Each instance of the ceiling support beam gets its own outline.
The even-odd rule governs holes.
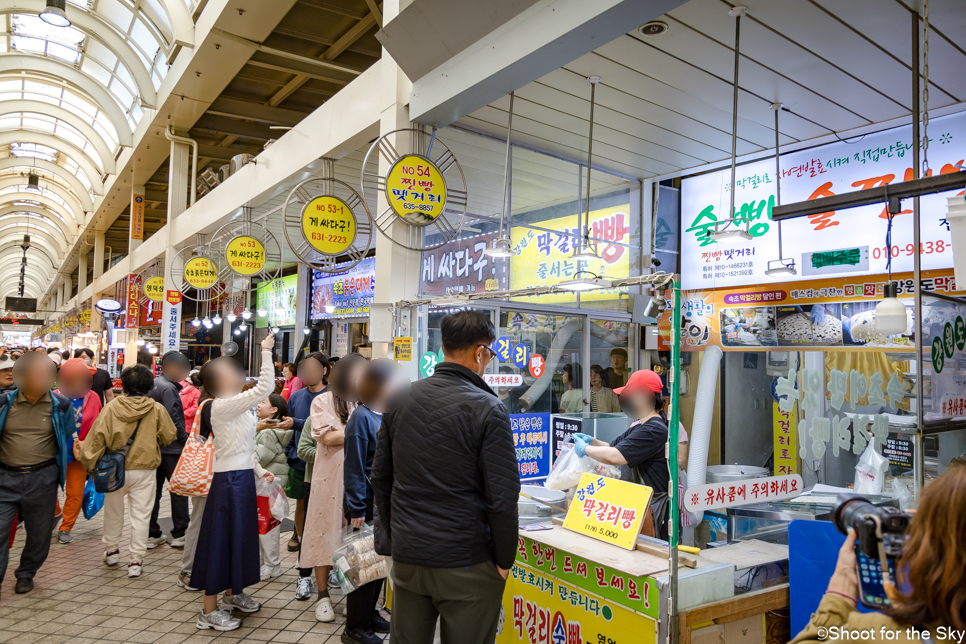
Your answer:
[[[382,18],[379,9],[374,0],[367,0],[371,10],[369,14],[359,21],[322,53],[321,60],[332,60],[342,53],[366,33],[375,25],[381,26]],[[277,106],[308,81],[310,77],[303,74],[294,77],[268,101],[268,105]]]
[[[269,47],[225,31],[219,28],[212,28],[211,32],[226,39],[251,48],[258,51],[288,59],[299,61],[307,64],[325,69],[334,70],[351,74],[357,77],[361,72],[358,70],[346,65],[331,62],[324,60],[315,59]]]
[[[272,106],[268,106],[222,96],[213,101],[207,111],[208,113],[240,119],[247,119],[269,124],[293,127],[306,117],[306,113]]]
[[[680,1],[674,0],[541,0],[447,60],[414,82],[410,106],[410,119],[422,124],[446,126],[611,41],[633,29],[679,6]],[[391,21],[377,36],[401,67],[406,69],[407,51],[418,37],[432,37],[432,33],[418,35],[404,30],[393,34]],[[446,10],[454,21],[470,0],[453,1]],[[417,10],[419,3],[415,3],[402,12]]]

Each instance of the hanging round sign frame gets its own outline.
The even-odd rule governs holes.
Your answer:
[[[374,238],[370,212],[367,204],[359,193],[345,182],[329,177],[311,177],[296,185],[290,192],[283,208],[283,230],[289,247],[301,262],[319,271],[329,273],[340,272],[356,266],[367,256],[373,244]],[[360,208],[365,212],[365,217],[356,214]],[[337,263],[338,258],[345,260]]]
[[[162,260],[158,259],[153,262],[142,270],[137,276],[136,287],[138,304],[142,307],[147,306],[152,303],[157,304],[164,301],[165,291],[165,287],[162,264]]]
[[[221,270],[208,245],[198,245],[183,248],[175,254],[171,269],[172,285],[166,285],[166,289],[179,291],[184,298],[197,302],[206,302],[216,298],[225,292],[226,288],[224,281],[219,278]]]
[[[390,132],[376,139],[367,152],[362,164],[361,181],[363,192],[383,192],[388,204],[380,213],[371,216],[373,224],[386,237],[395,244],[410,250],[427,251],[441,247],[458,236],[465,219],[468,200],[465,175],[453,152],[439,139],[435,127],[430,134],[417,127]],[[409,239],[405,243],[393,237],[392,228],[398,220],[410,225]],[[392,142],[406,133],[410,135],[409,152],[404,154],[397,151]],[[366,170],[372,163],[377,163],[381,159],[390,164],[385,176]]]
[[[225,290],[240,291],[252,290],[252,283],[256,281],[271,281],[280,277],[282,262],[281,248],[275,236],[268,230],[264,219],[256,222],[249,220],[250,212],[246,211],[244,220],[230,222],[217,230],[212,236],[211,244],[212,254],[224,262],[219,268],[218,277],[225,285]]]

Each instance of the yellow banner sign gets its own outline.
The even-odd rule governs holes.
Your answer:
[[[585,273],[578,275],[579,271],[587,271],[606,279],[624,278],[629,277],[631,220],[629,216],[630,206],[626,204],[590,212],[590,237],[605,242],[591,242],[597,246],[599,260],[572,259],[575,245],[580,245],[584,235],[581,215],[577,214],[534,223],[533,227],[517,226],[511,228],[512,249],[516,255],[510,259],[509,289],[518,289],[533,286],[549,286],[566,280],[592,276]],[[572,292],[528,297],[523,299],[547,303],[574,303],[577,297]],[[627,288],[585,292],[581,294],[581,301],[612,300]]]
[[[514,564],[507,581],[503,597],[503,609],[504,617],[496,638],[497,644],[576,644],[606,642],[617,644],[655,644],[657,632],[657,622],[643,615],[586,592],[527,566]]]
[[[341,199],[331,196],[322,196],[312,199],[302,210],[302,229],[304,237],[312,248],[321,253],[328,255],[338,255],[347,250],[354,241],[356,234],[356,219],[350,207]]]
[[[211,288],[217,282],[218,274],[213,264],[208,258],[202,257],[193,257],[186,262],[184,272],[186,282],[191,286],[200,290]]]
[[[394,360],[401,361],[412,361],[412,337],[396,337],[393,344]]]
[[[132,239],[143,239],[144,235],[145,196],[141,195],[133,195],[130,211],[130,221],[131,219],[130,234]]]
[[[406,155],[397,160],[389,171],[386,180],[386,196],[394,212],[403,219],[415,223],[428,223],[436,218],[444,211],[447,195],[445,181],[436,165],[424,157],[416,155]]]
[[[640,485],[584,472],[565,520],[563,527],[600,540],[630,550],[635,548],[641,525],[653,492],[651,488]]]
[[[240,236],[232,239],[226,247],[225,256],[229,266],[235,273],[247,276],[256,275],[264,269],[266,264],[266,255],[265,248],[262,242],[250,236]]]
[[[156,302],[162,301],[164,296],[164,278],[159,276],[149,278],[145,283],[143,287],[145,295],[149,300]]]

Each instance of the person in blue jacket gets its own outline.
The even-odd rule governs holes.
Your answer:
[[[346,425],[344,441],[344,478],[346,519],[356,530],[374,519],[374,499],[371,481],[371,472],[377,444],[377,433],[382,423],[382,415],[398,387],[400,375],[398,365],[391,359],[378,359],[367,364],[361,374],[357,387],[360,403],[350,416]],[[348,644],[376,644],[382,640],[374,633],[389,633],[390,624],[375,607],[384,581],[380,579],[365,584],[348,594],[345,632],[341,641]]]
[[[17,594],[27,593],[34,588],[33,578],[48,556],[54,526],[58,484],[64,488],[75,423],[73,405],[69,399],[52,391],[56,374],[56,364],[45,353],[31,352],[18,359],[13,368],[13,375],[16,388],[0,396],[0,584],[5,576],[9,554],[9,536],[19,514],[23,518],[27,534],[19,565],[15,572],[17,580],[15,590]]]
[[[282,429],[294,429],[295,433],[285,452],[290,470],[286,492],[289,499],[296,499],[296,508],[294,520],[295,529],[287,547],[290,552],[298,551],[305,518],[305,496],[304,492],[305,462],[297,456],[297,448],[305,421],[309,418],[312,405],[315,399],[327,389],[330,366],[328,358],[320,352],[312,352],[300,361],[297,368],[298,376],[305,386],[291,395],[288,403],[290,417],[286,417],[278,427]]]

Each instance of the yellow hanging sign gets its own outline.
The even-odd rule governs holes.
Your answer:
[[[193,257],[186,262],[184,270],[185,281],[191,286],[197,289],[202,290],[210,288],[217,282],[218,275],[217,271],[212,263],[208,258],[202,257]]]
[[[313,199],[303,207],[301,224],[304,237],[311,247],[321,253],[328,255],[337,255],[346,251],[356,239],[356,219],[350,207],[341,199],[331,196],[321,196]]]
[[[442,214],[446,203],[447,193],[445,181],[437,166],[426,158],[416,155],[406,155],[395,161],[387,176],[385,192],[391,207],[398,216],[413,223],[428,223]]]
[[[164,278],[159,276],[149,278],[145,283],[143,287],[145,295],[149,300],[156,302],[162,301],[164,296]]]
[[[630,550],[635,549],[641,525],[653,493],[649,487],[585,472],[569,508],[563,527],[588,536]]]
[[[246,276],[251,276],[259,273],[266,267],[266,255],[265,248],[262,242],[250,236],[239,236],[232,239],[226,246],[225,257],[229,266],[235,273]]]

